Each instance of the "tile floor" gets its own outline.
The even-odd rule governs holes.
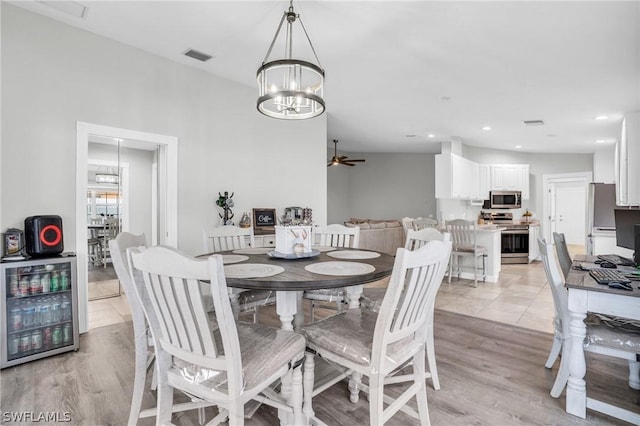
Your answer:
[[[495,283],[478,283],[478,288],[473,288],[473,281],[452,279],[451,285],[447,283],[446,278],[441,287],[436,300],[436,308],[438,309],[520,326],[526,328],[552,333],[554,312],[552,296],[547,283],[542,263],[538,261],[529,264],[519,265],[502,265],[499,282]],[[125,294],[121,296],[97,300],[89,302],[89,329],[100,327],[130,320],[131,316]],[[584,246],[568,246],[572,256],[584,252]]]

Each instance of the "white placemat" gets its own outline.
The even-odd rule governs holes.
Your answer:
[[[274,249],[273,248],[265,247],[258,247],[254,248],[247,248],[234,250],[233,253],[238,254],[265,254],[270,251]]]
[[[326,252],[334,250],[336,250],[336,247],[328,246],[318,246],[314,245],[313,244],[312,249],[315,250],[322,252]]]
[[[247,263],[239,263],[241,264],[225,265],[224,269],[226,277],[231,278],[250,278],[267,277],[279,274],[285,271],[284,267],[274,265]]]
[[[339,276],[360,275],[370,273],[375,271],[375,267],[368,264],[357,262],[330,261],[328,262],[321,262],[315,263],[305,266],[305,270],[313,273],[325,275]]]
[[[249,257],[244,255],[230,254],[225,254],[223,255],[222,256],[223,260],[223,264],[232,264],[241,262],[245,261],[249,259]]]
[[[337,250],[326,254],[329,256],[338,259],[368,259],[380,257],[380,253],[369,251],[347,250]]]

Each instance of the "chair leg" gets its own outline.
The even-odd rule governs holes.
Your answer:
[[[313,418],[314,414],[312,404],[312,400],[314,384],[315,367],[315,363],[314,354],[307,352],[305,355],[304,367],[303,386],[303,393],[304,401],[303,412],[307,419]]]
[[[315,316],[314,312],[315,306],[315,302],[312,298],[310,301],[310,322],[313,323],[315,322]]]
[[[300,425],[304,424],[304,416],[302,411],[303,399],[303,388],[302,365],[301,365],[293,369],[292,376],[292,388],[290,402],[291,407],[292,405],[293,413],[292,419],[293,421],[292,425]]]
[[[146,379],[147,367],[147,337],[144,326],[144,317],[133,322],[134,326],[135,346],[134,386],[133,390],[128,425],[137,424],[141,408]]]
[[[629,360],[628,365],[629,363],[629,387],[636,390],[640,390],[640,362],[636,361]]]
[[[414,355],[413,363],[414,375],[414,382],[421,387],[416,394],[416,399],[420,421],[420,425],[429,425],[430,421],[429,416],[425,381],[423,380],[425,373],[425,355],[422,351]]]
[[[554,338],[550,352],[546,362],[545,365],[546,368],[552,368],[552,367],[555,362],[555,361],[559,355],[562,348],[562,343],[559,338],[558,338],[554,336]]]
[[[449,262],[448,280],[449,285],[451,282],[452,270],[453,268],[454,256],[451,256]]]
[[[382,425],[384,416],[384,407],[383,403],[384,397],[384,378],[377,374],[372,374],[369,378],[369,390],[368,394],[369,400],[370,422],[371,425]]]
[[[357,372],[352,372],[348,387],[350,392],[350,401],[353,403],[358,403],[359,399],[360,386],[362,381],[362,374]]]
[[[291,401],[292,389],[292,372],[290,369],[281,379],[281,395],[283,399],[287,402]],[[278,414],[281,425],[288,425],[291,423],[290,414],[286,411],[280,409]]]
[[[477,262],[477,258],[478,257],[474,256],[474,287],[476,288],[478,287],[477,280],[478,267]]]
[[[244,426],[244,408],[243,404],[236,400],[229,401],[229,411],[228,416],[229,426]]]
[[[428,361],[429,371],[431,375],[431,379],[434,390],[439,390],[440,388],[435,355],[434,341],[433,324],[429,324],[427,327],[426,346],[426,353]]]
[[[561,360],[559,368],[556,379],[552,388],[550,395],[555,398],[559,397],[566,385],[570,374],[569,367],[569,344],[562,344],[562,353]]]
[[[166,372],[168,371],[171,361],[169,354],[160,349],[156,348],[156,365],[158,381],[157,390],[157,407],[156,426],[170,424],[171,420],[173,400],[173,388],[169,385]]]

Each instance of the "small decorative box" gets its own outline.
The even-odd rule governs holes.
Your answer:
[[[296,254],[309,253],[312,251],[311,244],[311,226],[275,226],[276,242],[275,250],[280,253],[285,254]]]

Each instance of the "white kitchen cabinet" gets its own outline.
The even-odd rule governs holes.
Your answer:
[[[540,253],[538,243],[538,239],[540,236],[540,225],[529,225],[529,262],[539,259]]]
[[[480,168],[479,164],[455,154],[437,154],[435,157],[435,178],[436,182],[435,193],[436,198],[449,199],[460,199],[467,200],[479,198],[479,178]]]
[[[478,199],[485,200],[489,199],[489,194],[491,190],[491,166],[487,164],[479,164],[479,182]]]
[[[500,165],[491,165],[491,178],[490,189],[496,191],[522,191],[522,199],[529,199],[529,164],[502,164]]]
[[[626,114],[622,125],[622,132],[620,141],[616,144],[615,159],[616,199],[616,204],[623,206],[631,206],[640,205],[640,112],[636,112]]]
[[[275,247],[275,234],[268,234],[266,235],[255,235],[254,238],[255,243],[255,247]]]

